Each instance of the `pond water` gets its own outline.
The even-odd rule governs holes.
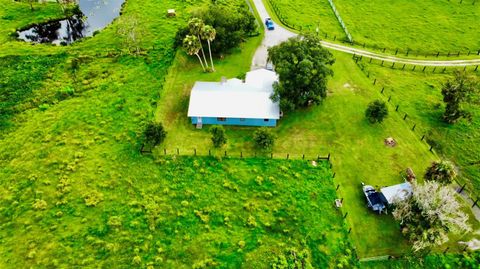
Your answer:
[[[48,22],[41,24],[32,26],[31,28],[18,32],[18,38],[28,42],[62,44],[69,44],[84,37],[92,36],[95,31],[101,30],[111,23],[114,19],[120,15],[121,7],[125,0],[78,0],[79,8],[82,14],[78,14],[66,19]]]

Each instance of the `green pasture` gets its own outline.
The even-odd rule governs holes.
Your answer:
[[[473,53],[480,50],[480,33],[477,26],[480,19],[480,3],[472,1],[450,1],[446,0],[434,1],[409,0],[393,1],[387,1],[375,0],[371,1],[351,0],[334,0],[335,5],[347,28],[356,43],[361,44],[381,50],[386,47],[391,53],[397,49],[401,51],[414,51],[429,52],[456,53],[460,51],[465,54],[469,49]],[[306,1],[302,0],[263,0],[267,4],[272,3],[278,8],[279,14],[287,23],[295,25],[297,29],[312,31],[318,26],[321,31],[328,34],[327,40],[332,40],[334,36],[345,39],[345,35],[338,22],[327,0]]]
[[[418,135],[426,134],[426,139],[441,156],[452,161],[457,164],[460,170],[460,183],[466,182],[470,188],[476,192],[480,191],[480,168],[478,162],[478,157],[480,154],[480,134],[478,131],[480,127],[479,114],[479,106],[475,102],[466,108],[473,113],[471,121],[463,120],[455,124],[447,124],[442,120],[442,116],[444,109],[444,105],[441,92],[442,84],[452,77],[452,73],[444,74],[434,74],[430,72],[414,72],[395,70],[374,65],[365,64],[365,72],[370,72],[372,76],[377,78],[378,84],[386,87],[385,96],[392,96],[392,103],[399,105],[399,110],[407,114],[413,125],[414,121],[418,126]]]

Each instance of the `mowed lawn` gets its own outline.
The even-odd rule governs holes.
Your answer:
[[[447,124],[441,119],[445,108],[441,92],[442,84],[453,77],[452,73],[446,74],[433,74],[429,72],[424,73],[420,72],[404,72],[367,64],[365,70],[377,78],[378,84],[386,87],[385,95],[391,95],[393,103],[400,105],[400,110],[407,113],[412,121],[418,123],[418,134],[422,133],[426,134],[427,139],[434,147],[436,151],[445,158],[451,160],[459,166],[460,176],[460,182],[464,182],[468,183],[469,188],[475,190],[476,194],[480,192],[480,112],[480,108],[478,104],[467,105],[466,108],[472,113],[472,121],[462,120],[455,124]]]
[[[275,157],[284,158],[290,153],[290,158],[300,158],[304,154],[309,158],[332,153],[333,169],[336,173],[336,183],[340,185],[339,196],[344,198],[344,213],[348,212],[347,220],[352,229],[352,238],[361,257],[388,254],[400,254],[409,248],[399,232],[399,228],[390,215],[378,216],[366,208],[361,186],[361,182],[377,186],[384,186],[403,182],[399,174],[409,166],[421,176],[431,161],[437,158],[403,120],[400,115],[393,112],[391,107],[391,115],[384,123],[375,125],[369,124],[364,117],[365,108],[370,101],[384,97],[372,87],[371,82],[347,55],[336,53],[337,62],[334,66],[335,75],[329,84],[330,94],[323,104],[286,115],[273,130],[278,137],[273,152]],[[204,75],[194,58],[186,58],[183,52],[179,52],[167,79],[167,86],[161,94],[156,118],[163,122],[168,132],[167,141],[157,149],[157,154],[163,154],[163,148],[172,153],[178,148],[181,154],[193,154],[193,150],[197,149],[198,154],[206,154],[212,146],[207,125],[200,131],[191,125],[187,116],[189,92],[195,80],[212,81],[220,80],[221,76],[231,77],[248,70],[249,64],[248,58],[235,54],[227,57],[223,64],[217,64],[217,73]],[[254,155],[252,136],[255,128],[243,127],[226,127],[228,144],[216,154],[224,154],[223,150],[227,150],[229,155]],[[388,137],[393,137],[399,144],[394,148],[385,147],[384,139]]]

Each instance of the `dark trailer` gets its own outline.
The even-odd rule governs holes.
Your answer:
[[[366,197],[368,203],[368,207],[372,209],[374,211],[379,213],[380,215],[384,210],[386,214],[387,212],[387,208],[388,202],[387,200],[381,192],[377,192],[373,187],[369,185],[365,185],[362,183],[363,187],[363,191]]]

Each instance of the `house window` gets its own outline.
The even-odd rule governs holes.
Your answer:
[[[243,121],[241,122],[245,121],[245,118],[240,118],[240,121]]]
[[[264,119],[264,122],[268,122],[270,120],[268,119]]]
[[[227,119],[223,117],[219,117],[218,116],[217,121],[221,122],[225,122],[226,120]]]

